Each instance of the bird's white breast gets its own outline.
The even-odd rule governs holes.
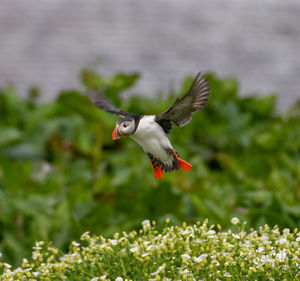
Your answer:
[[[173,149],[173,148],[167,136],[160,125],[155,122],[155,115],[146,115],[141,119],[135,132],[131,137],[134,140],[141,146],[143,147],[144,151],[150,153],[167,164],[169,161],[171,164],[172,158],[167,151],[169,149]]]

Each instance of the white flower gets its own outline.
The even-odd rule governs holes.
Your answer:
[[[258,265],[259,263],[259,258],[257,257],[256,256],[253,260],[254,264]]]
[[[276,254],[276,257],[279,262],[284,262],[285,259],[287,259],[287,257],[285,249],[281,251],[278,251],[280,252]]]
[[[280,235],[280,232],[278,228],[274,228],[276,229],[272,229],[272,232],[276,234]]]
[[[182,235],[186,235],[190,234],[190,232],[187,228],[186,230],[182,230],[178,233]]]
[[[179,272],[181,272],[179,273],[183,275],[184,274],[190,274],[189,270],[186,268],[182,269],[181,268]]]
[[[240,239],[240,235],[233,233],[232,232],[232,236],[237,239]]]
[[[232,248],[234,247],[234,245],[228,242],[226,244],[227,247]]]
[[[142,223],[142,224],[144,231],[145,231],[149,230],[151,225],[149,220],[144,220]]]
[[[226,272],[226,273],[223,274],[224,277],[232,277],[232,275],[230,275],[230,274]]]
[[[130,252],[134,253],[139,251],[139,248],[138,247],[134,247],[130,249]]]
[[[283,245],[288,243],[287,239],[283,238],[282,238],[277,241],[275,242],[278,244]]]
[[[33,246],[32,248],[36,250],[40,250],[43,249],[39,246]]]
[[[202,254],[198,257],[193,257],[193,260],[198,263],[202,262],[208,255],[206,254]]]
[[[89,231],[87,231],[81,235],[81,238],[84,239],[86,235],[87,236],[89,233]]]
[[[187,254],[182,254],[181,257],[183,260],[189,260],[190,258],[191,257]]]
[[[261,259],[261,263],[264,264],[270,261],[272,261],[272,259],[270,259],[268,255],[262,255],[260,261]]]
[[[123,278],[122,277],[118,277],[114,280],[117,281],[123,281]]]
[[[153,245],[149,245],[146,249],[146,251],[149,251],[153,248],[155,247]]]
[[[235,217],[231,219],[231,223],[234,225],[238,225],[236,224],[240,223],[239,219],[236,217]]]
[[[157,275],[162,271],[165,269],[166,265],[167,264],[164,264],[160,266],[155,272],[151,273],[151,275]]]
[[[33,260],[36,260],[38,258],[36,252],[33,252],[32,255]]]
[[[117,245],[118,244],[118,240],[114,239],[108,239],[109,242],[113,245]]]
[[[263,252],[264,251],[264,247],[259,247],[256,251],[259,253]]]
[[[7,268],[11,268],[12,266],[11,265],[7,263],[3,263],[3,265]]]

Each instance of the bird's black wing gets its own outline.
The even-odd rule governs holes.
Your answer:
[[[89,90],[88,89],[87,94],[91,102],[98,107],[110,113],[112,113],[124,118],[124,117],[132,115],[130,113],[126,112],[123,111],[114,106],[105,96],[98,92],[94,90]]]
[[[184,97],[180,99],[178,98],[170,108],[166,111],[158,115],[156,115],[155,120],[158,123],[164,128],[165,132],[169,133],[172,128],[172,122],[181,127],[187,125],[191,120],[194,113],[204,108],[208,99],[210,95],[209,93],[208,82],[205,76],[200,73],[198,73],[190,89]]]

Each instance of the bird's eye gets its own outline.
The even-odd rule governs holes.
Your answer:
[[[124,123],[123,125],[125,129],[127,127],[128,126]]]

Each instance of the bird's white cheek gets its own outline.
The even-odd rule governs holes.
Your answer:
[[[129,126],[125,128],[124,127],[120,130],[122,133],[122,135],[127,135],[131,134],[132,130]]]
[[[130,124],[126,129],[126,133],[129,135],[132,134],[135,128],[134,124]]]

